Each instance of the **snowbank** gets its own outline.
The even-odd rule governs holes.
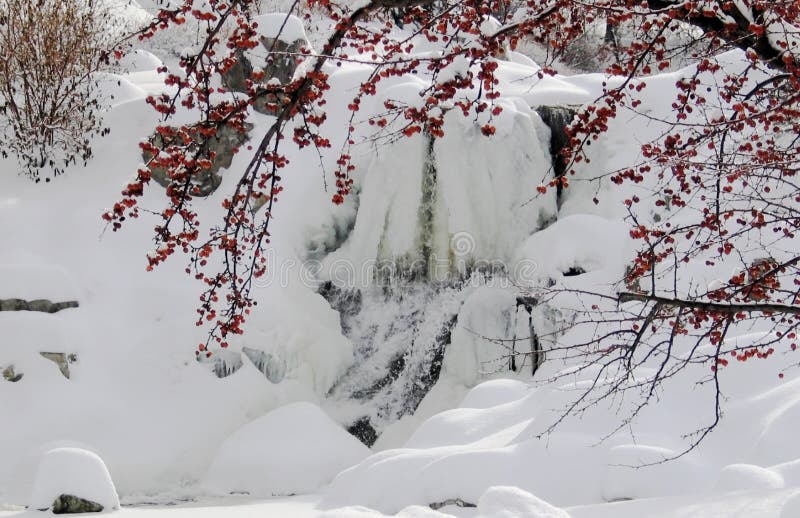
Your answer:
[[[330,419],[317,406],[307,403],[296,403],[279,408],[241,428],[223,443],[205,479],[205,487],[214,494],[246,493],[251,495],[266,496],[284,495],[313,492],[328,482],[338,473],[369,455],[369,450]]]
[[[569,518],[569,513],[553,506],[531,494],[514,487],[494,487],[489,489],[483,494],[478,502],[478,516],[482,518]]]

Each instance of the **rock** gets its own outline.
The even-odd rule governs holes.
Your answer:
[[[437,502],[429,504],[429,507],[434,510],[437,510],[447,506],[454,506],[462,508],[473,508],[477,507],[475,504],[465,501],[459,498],[452,499],[448,499],[441,502]]]
[[[2,375],[4,379],[10,382],[17,382],[21,380],[23,376],[23,373],[16,373],[14,365],[8,365],[2,369]]]
[[[234,156],[235,150],[248,140],[248,135],[253,126],[247,123],[245,133],[227,126],[221,126],[214,137],[203,139],[203,148],[199,150],[201,156],[210,156],[213,152],[216,156],[212,161],[212,166],[197,173],[191,181],[194,188],[193,195],[204,197],[213,193],[219,186],[222,180],[218,173],[221,169],[230,167]],[[150,169],[154,180],[165,188],[169,186],[171,182],[166,168],[153,166]],[[149,142],[159,149],[165,149],[174,143],[174,139],[170,137],[166,139],[157,133],[149,137]],[[193,140],[186,153],[197,153],[199,145],[197,127],[189,127],[189,133]],[[148,163],[154,156],[146,150],[142,152],[143,162]]]
[[[249,51],[238,50],[233,53],[236,63],[222,74],[222,82],[228,89],[243,93],[247,92],[247,81],[252,78],[255,71],[263,78],[263,85],[258,91],[254,107],[259,113],[276,114],[275,105],[280,106],[283,94],[278,91],[285,85],[291,82],[298,65],[299,57],[308,52],[311,46],[306,36],[300,19],[296,17],[278,13],[273,13],[269,15],[257,17],[256,21],[265,27],[265,32],[259,35],[260,47]],[[280,38],[273,37],[280,31]]]
[[[347,428],[347,431],[352,435],[358,439],[364,444],[369,447],[373,446],[378,439],[378,435],[375,429],[371,424],[368,415],[360,418]]]
[[[44,299],[40,299],[29,301],[22,299],[12,298],[10,299],[0,299],[0,311],[32,311],[48,313],[55,313],[64,309],[79,307],[79,303],[75,301],[54,302]]]
[[[280,84],[287,84],[291,81],[298,64],[298,56],[302,54],[302,50],[308,47],[308,42],[304,39],[299,39],[290,43],[277,39],[262,36],[260,39],[262,45],[269,53],[266,66],[264,70],[266,80],[271,81],[276,78]]]
[[[257,112],[269,115],[276,115],[283,105],[285,96],[282,87],[291,82],[298,64],[298,56],[302,54],[302,50],[309,48],[309,42],[304,38],[298,39],[292,42],[288,42],[278,39],[261,36],[260,41],[262,46],[260,50],[265,52],[264,66],[256,70],[252,62],[244,52],[236,52],[237,63],[222,75],[223,82],[230,90],[247,93],[247,81],[257,70],[265,81],[256,91],[253,108]]]
[[[553,163],[554,178],[565,176],[567,164],[560,151],[569,144],[570,138],[566,133],[565,129],[572,121],[579,109],[574,106],[539,106],[536,110],[542,120],[551,130],[550,147],[550,152]],[[557,187],[557,199],[560,203],[563,187],[559,184]]]
[[[247,92],[247,85],[246,81],[250,79],[254,70],[252,64],[245,54],[243,50],[239,49],[233,54],[237,61],[233,66],[221,74],[223,84],[230,90],[238,92]]]
[[[53,503],[52,508],[53,514],[71,514],[90,513],[101,512],[105,509],[103,506],[95,502],[72,495],[62,494],[57,497]]]
[[[70,379],[70,374],[69,363],[73,363],[77,360],[77,356],[74,354],[59,353],[51,352],[40,352],[39,354],[43,357],[53,362],[58,366],[60,371],[65,378]]]
[[[93,452],[79,448],[57,448],[48,451],[43,455],[37,470],[28,506],[33,509],[46,510],[52,508],[53,514],[66,514],[86,512],[97,512],[119,508],[119,499],[107,468],[101,458]]]

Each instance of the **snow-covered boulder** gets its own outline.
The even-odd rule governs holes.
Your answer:
[[[163,66],[163,62],[158,57],[144,49],[135,49],[124,55],[121,59],[117,61],[117,66],[122,70],[129,73],[134,72],[153,71]]]
[[[51,509],[62,514],[81,512],[96,512],[106,510],[114,510],[119,508],[119,501],[117,493],[106,466],[100,457],[94,453],[80,448],[56,448],[45,453],[39,465],[29,503],[29,508],[42,510]]]
[[[772,470],[751,464],[730,464],[722,469],[718,480],[716,484],[715,489],[719,491],[736,491],[762,489],[766,490],[783,488],[785,485],[783,477],[778,473]]]
[[[478,502],[478,516],[482,518],[569,518],[569,514],[565,511],[550,504],[525,491],[515,487],[498,486],[490,488],[483,494]]]
[[[518,400],[526,396],[531,390],[531,385],[517,380],[507,379],[497,379],[485,382],[476,386],[467,393],[460,405],[461,408],[465,408],[486,409]]]
[[[244,493],[261,496],[284,495],[312,492],[330,481],[338,473],[362,460],[369,455],[369,450],[332,420],[318,407],[310,403],[300,402],[281,407],[242,427],[223,443],[206,476],[205,485],[208,491],[215,494]]]
[[[606,470],[603,482],[603,496],[606,501],[646,498],[667,494],[680,494],[689,493],[705,486],[706,473],[703,465],[697,462],[690,455],[678,457],[678,453],[673,450],[656,446],[637,444],[622,444],[609,449],[606,459]]]

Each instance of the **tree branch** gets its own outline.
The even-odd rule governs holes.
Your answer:
[[[787,314],[800,315],[800,306],[792,306],[781,304],[762,303],[746,304],[729,304],[688,300],[676,298],[669,298],[653,295],[628,292],[623,292],[618,294],[617,299],[619,303],[624,303],[633,301],[646,302],[654,302],[659,305],[691,309],[730,314],[758,312],[765,313],[782,313]]]

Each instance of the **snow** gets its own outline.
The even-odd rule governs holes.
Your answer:
[[[613,282],[621,278],[626,261],[632,259],[635,251],[634,244],[629,237],[629,226],[624,223],[589,214],[576,214],[562,217],[549,227],[533,235],[524,242],[517,251],[518,262],[526,259],[536,265],[535,276],[540,277],[553,277],[562,282],[569,283],[569,279],[563,276],[570,268],[579,267],[588,274],[575,279],[583,286]],[[520,279],[527,282],[532,279]]]
[[[16,175],[14,160],[0,160],[0,298],[78,300],[81,307],[54,314],[0,313],[0,368],[11,364],[25,376],[16,384],[0,379],[0,516],[21,516],[5,507],[34,501],[46,506],[67,486],[112,503],[109,471],[125,503],[159,506],[122,508],[121,515],[152,518],[282,516],[556,517],[725,516],[794,518],[800,514],[800,448],[795,436],[800,417],[800,381],[793,371],[778,381],[785,357],[730,367],[723,372],[724,420],[707,441],[686,454],[683,435],[709,420],[709,387],[695,385],[696,369],[675,378],[633,424],[600,442],[634,403],[626,399],[591,409],[550,431],[549,426],[598,371],[576,371],[579,360],[553,354],[532,379],[522,355],[528,351],[528,315],[516,298],[553,281],[566,288],[614,290],[633,251],[621,199],[630,195],[653,196],[651,184],[614,191],[600,178],[636,158],[638,143],[664,131],[657,121],[685,70],[649,78],[640,112],[623,111],[590,152],[591,166],[581,166],[558,206],[554,194],[537,195],[536,186],[552,177],[548,130],[532,107],[587,102],[598,96],[608,78],[598,74],[538,77],[539,65],[514,51],[498,67],[501,114],[493,120],[498,135],[486,139],[479,130],[488,115],[469,120],[452,111],[445,114],[445,135],[431,146],[424,134],[390,143],[358,128],[354,137],[355,192],[342,207],[331,206],[317,156],[286,148],[290,163],[271,230],[270,271],[253,292],[259,304],[244,336],[216,354],[239,368],[223,380],[194,359],[193,347],[206,336],[192,324],[199,286],[181,274],[185,265],[178,259],[149,274],[143,271],[155,219],[143,211],[142,221],[115,235],[105,228],[98,215],[113,202],[142,159],[135,143],[146,138],[158,119],[143,99],[165,89],[155,68],[175,57],[138,49],[122,59],[120,74],[99,74],[102,93],[112,101],[106,116],[112,134],[97,141],[91,163],[37,186]],[[438,381],[411,415],[386,412],[397,392],[366,402],[342,399],[353,366],[385,375],[386,363],[418,336],[429,339],[451,313],[458,315]],[[405,295],[424,316],[418,330],[398,329],[393,303],[375,283],[374,266],[383,260],[402,265],[423,258],[423,237],[430,238],[434,279],[464,273],[477,264],[505,266],[510,277]],[[364,290],[363,320],[348,336],[382,333],[371,363],[344,333],[340,316],[315,290],[324,279]],[[362,65],[328,66],[332,88],[323,130],[337,151],[344,142],[341,125],[350,115],[346,106],[371,69]],[[416,106],[430,76],[389,78],[378,96],[363,100],[362,114],[380,113],[385,99]],[[554,320],[571,317],[537,308],[530,317],[546,348],[587,337],[570,329],[556,338]],[[382,433],[371,452],[340,426],[356,415],[383,416]],[[194,204],[206,226],[220,217],[222,197],[238,179],[224,172],[220,191]],[[712,283],[736,266],[728,262],[714,271],[696,269],[679,284]],[[40,352],[77,353],[69,381]],[[256,17],[261,35],[276,36],[286,16],[272,13]],[[284,42],[307,39],[302,20],[291,17],[279,36]],[[764,328],[731,336],[725,346],[740,346],[770,337]],[[166,197],[156,186],[141,201],[147,209],[159,209]],[[424,194],[425,168],[436,160],[436,186]],[[510,372],[509,344],[515,337],[520,366]],[[466,71],[463,61],[443,72],[438,82]],[[273,118],[251,113],[258,135]],[[421,213],[432,213],[430,236],[420,230]],[[456,499],[478,507],[427,506]],[[725,66],[736,66],[739,54],[723,55]],[[249,157],[236,156],[230,169],[241,169]],[[330,176],[333,151],[322,156]],[[264,373],[254,366],[253,357],[265,359]],[[310,496],[262,500],[277,495],[301,494]],[[190,122],[192,115],[180,111],[176,120]],[[649,364],[632,374],[646,377]],[[414,349],[403,360],[417,362]],[[577,267],[585,274],[563,275]]]
[[[307,41],[305,30],[303,23],[297,16],[280,13],[270,13],[253,17],[253,23],[257,25],[257,33],[268,38],[276,38],[286,43],[291,44],[298,40]]]
[[[42,458],[37,471],[33,490],[28,503],[30,508],[43,510],[51,507],[55,499],[61,494],[76,496],[100,504],[106,510],[114,510],[119,508],[119,500],[115,488],[105,464],[99,456],[92,452],[76,448],[59,448],[48,451]]]
[[[715,486],[715,491],[735,491],[761,489],[781,489],[786,486],[783,477],[778,473],[772,470],[749,464],[732,464],[723,468],[720,473],[719,478]]]
[[[41,258],[23,253],[19,254],[10,254],[6,253],[2,256],[0,268],[0,299],[15,298],[27,300],[47,299],[58,302],[82,299],[78,284],[73,276],[65,269],[56,265],[46,264]]]
[[[531,388],[528,384],[521,381],[509,379],[498,379],[485,382],[478,385],[468,392],[460,404],[460,407],[467,408],[486,409],[495,406],[501,405],[522,398]]]
[[[608,453],[603,488],[603,496],[606,501],[614,501],[630,499],[638,499],[675,494],[684,494],[693,492],[704,486],[704,480],[710,470],[690,457],[676,458],[679,453],[665,448],[632,444],[614,446]]]
[[[123,71],[127,73],[151,71],[163,66],[163,62],[159,58],[149,51],[142,49],[135,49],[130,52],[126,53],[122,58],[117,61],[116,65]]]
[[[477,507],[479,517],[492,518],[570,518],[569,513],[553,506],[531,494],[514,487],[505,487],[499,486],[490,488],[480,497]]]
[[[780,518],[791,518],[797,516],[800,512],[800,492],[797,492],[785,503],[780,515]]]
[[[213,494],[245,493],[258,496],[271,496],[297,494],[313,492],[331,480],[335,475],[366,457],[370,453],[367,448],[330,419],[321,409],[309,403],[297,403],[281,407],[240,428],[223,443],[209,470],[203,485]]]
[[[503,370],[509,362],[508,357],[511,342],[517,330],[512,323],[512,316],[516,310],[516,299],[513,291],[495,287],[481,287],[466,299],[459,315],[459,320],[452,334],[452,342],[445,354],[442,368],[446,377],[454,379],[467,386],[474,386],[479,382],[482,374]],[[520,338],[527,337],[530,333],[526,328],[519,333]],[[520,347],[527,350],[528,346],[527,340],[521,340]],[[491,337],[501,342],[489,342],[483,337]]]
[[[675,518],[692,517],[715,518],[787,518],[797,514],[787,514],[784,506],[791,507],[791,496],[798,492],[795,490],[768,491],[763,490],[721,494],[664,497],[568,508],[567,510],[573,518],[637,518],[645,516],[649,518]]]
[[[511,256],[518,242],[539,228],[542,221],[552,216],[556,210],[554,196],[525,203],[535,197],[536,187],[548,175],[549,151],[542,138],[543,126],[537,114],[512,103],[503,103],[504,111],[493,121],[498,130],[495,138],[484,137],[476,126],[454,111],[445,114],[444,137],[434,140],[432,154],[436,161],[436,189],[424,197],[420,187],[428,157],[426,138],[420,135],[398,141],[363,166],[370,172],[362,179],[359,197],[359,210],[352,233],[342,247],[326,257],[322,273],[351,277],[339,280],[350,286],[363,287],[369,284],[371,271],[362,266],[384,262],[423,264],[417,225],[408,225],[408,221],[417,221],[424,210],[433,213],[431,252],[427,268],[434,279],[445,280],[454,272],[463,273],[472,265],[491,267],[498,264],[511,264]],[[419,81],[388,87],[385,97],[397,101],[418,101]],[[351,272],[340,266],[359,265]]]

